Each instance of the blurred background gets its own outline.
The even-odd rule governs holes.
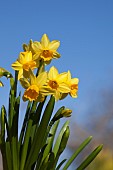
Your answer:
[[[99,144],[104,144],[103,150],[94,162],[88,168],[88,170],[113,170],[113,146],[112,142],[113,138],[113,0],[97,0],[93,1],[89,0],[63,0],[51,1],[53,0],[43,1],[33,0],[31,1],[27,0],[23,1],[21,0],[17,2],[13,0],[8,2],[4,1],[0,1],[0,67],[3,67],[8,70],[13,74],[14,72],[11,68],[11,64],[17,59],[19,52],[23,51],[22,46],[23,43],[29,43],[30,38],[34,41],[39,41],[44,33],[46,33],[50,40],[60,40],[61,44],[58,51],[61,55],[60,59],[52,61],[50,67],[53,65],[61,72],[70,70],[73,77],[78,77],[80,81],[79,84],[78,99],[73,99],[68,97],[62,101],[56,103],[56,109],[63,105],[73,110],[70,120],[70,127],[71,133],[67,148],[64,157],[66,158],[70,156],[73,152],[80,144],[84,139],[91,135],[93,136],[93,142],[84,151],[72,165],[69,170],[73,170],[84,158],[89,153]],[[8,104],[9,81],[2,77],[2,82],[4,83],[4,87],[0,89],[0,106]],[[21,126],[23,116],[20,113],[20,128]],[[25,107],[25,103],[22,103],[21,107],[22,111]],[[0,170],[2,170],[2,166],[0,166]]]

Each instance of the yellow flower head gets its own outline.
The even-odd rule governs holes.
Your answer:
[[[29,80],[25,78],[21,78],[20,81],[21,85],[26,89],[24,93],[23,98],[24,101],[28,100],[33,101],[42,101],[44,100],[44,96],[42,94],[43,89],[43,85],[46,83],[47,79],[47,73],[45,72],[41,73],[40,75],[36,77],[30,69],[29,71],[30,72],[29,74],[30,80],[28,81]]]
[[[68,86],[69,84],[70,90],[69,94],[74,98],[78,97],[77,96],[78,88],[79,79],[77,78],[71,78],[71,74],[69,70],[68,72],[68,77],[67,82]]]
[[[39,61],[38,60],[34,60],[32,53],[29,51],[25,51],[27,52],[20,52],[19,59],[18,57],[17,61],[12,64],[12,68],[15,70],[19,71],[18,75],[18,79],[22,78],[24,76],[26,79],[29,75],[28,72],[29,74],[29,69],[33,70],[39,66]]]
[[[48,73],[48,78],[44,93],[47,94],[52,94],[54,95],[56,100],[59,100],[61,97],[61,93],[68,93],[70,90],[69,86],[64,82],[67,80],[67,73],[63,73],[59,74],[57,69],[53,66],[54,67],[51,67]]]
[[[32,42],[32,43],[31,45],[33,50],[35,53],[34,57],[37,58],[43,59],[46,64],[49,64],[53,58],[59,58],[60,56],[60,54],[56,51],[58,48],[60,44],[60,42],[56,40],[54,40],[50,42],[50,41],[47,35],[45,34],[44,34],[41,39],[41,42],[36,42],[38,41]]]

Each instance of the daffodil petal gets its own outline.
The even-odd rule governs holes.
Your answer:
[[[54,96],[56,101],[58,101],[61,97],[61,93],[58,91],[57,90],[55,94],[52,95]]]
[[[41,44],[44,48],[48,47],[50,41],[49,40],[48,36],[45,34],[44,34],[41,39]]]
[[[69,81],[70,83],[71,79],[71,71],[70,73],[69,69],[67,73],[68,77],[67,81]]]
[[[22,64],[26,63],[25,62],[25,53],[27,52],[20,52],[18,59],[18,61]]]
[[[72,79],[71,80],[71,84],[78,84],[79,83],[79,79],[78,78],[74,78]]]
[[[55,90],[52,89],[48,86],[43,86],[40,88],[40,92],[44,95],[51,95],[55,93]]]
[[[41,52],[42,50],[42,46],[40,42],[36,41],[32,43],[32,47],[35,52],[38,53],[36,52]]]
[[[59,87],[58,86],[58,91],[60,91],[62,93],[66,93],[70,92],[70,90],[69,86],[64,83],[61,83]]]
[[[52,80],[56,79],[56,78],[58,75],[58,70],[53,66],[52,66],[49,71],[48,76],[49,79]]]
[[[60,41],[54,40],[50,42],[49,45],[49,49],[52,50],[57,50],[60,45]]]
[[[60,54],[56,51],[57,52],[53,52],[53,58],[57,58],[55,59],[60,58]]]
[[[71,97],[76,98],[78,97],[77,91],[75,94],[71,93],[70,94]]]
[[[30,52],[25,52],[25,61],[27,62],[32,61],[32,53]]]
[[[18,73],[18,80],[23,77],[23,69],[20,69]]]
[[[32,85],[36,84],[36,77],[32,71],[31,68],[29,71],[30,83]]]
[[[12,68],[15,70],[20,70],[22,68],[22,64],[18,61],[17,61],[12,64]]]
[[[36,81],[39,87],[40,86],[41,86],[45,84],[47,80],[47,72],[44,72],[40,73],[36,79]]]
[[[57,80],[59,83],[62,82],[60,83],[65,82],[67,81],[67,73],[65,72],[60,74],[59,74],[57,78]]]

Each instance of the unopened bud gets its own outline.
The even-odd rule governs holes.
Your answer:
[[[11,73],[4,69],[5,68],[0,67],[0,77],[6,76],[4,77],[11,78],[12,77]]]
[[[61,115],[62,113],[63,117],[70,117],[72,112],[73,111],[67,108],[63,110],[62,109]]]

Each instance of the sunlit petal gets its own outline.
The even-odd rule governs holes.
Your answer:
[[[50,42],[49,47],[50,50],[55,50],[56,51],[60,45],[60,41],[54,40]]]
[[[70,92],[70,90],[69,86],[64,83],[61,83],[59,87],[58,86],[58,90],[62,93],[66,93]]]
[[[47,48],[49,44],[50,41],[49,40],[48,36],[45,34],[44,34],[41,39],[41,45],[45,48]]]
[[[51,80],[57,79],[56,78],[58,75],[58,71],[53,65],[50,69],[49,73],[48,74],[48,78]]]
[[[59,83],[62,82],[66,82],[67,80],[67,76],[68,76],[66,72],[59,74],[57,78],[57,80]]]
[[[19,70],[22,69],[22,64],[18,61],[17,61],[12,64],[12,68],[15,70]]]
[[[39,87],[45,84],[47,80],[47,72],[44,72],[40,73],[36,79],[36,81]]]

